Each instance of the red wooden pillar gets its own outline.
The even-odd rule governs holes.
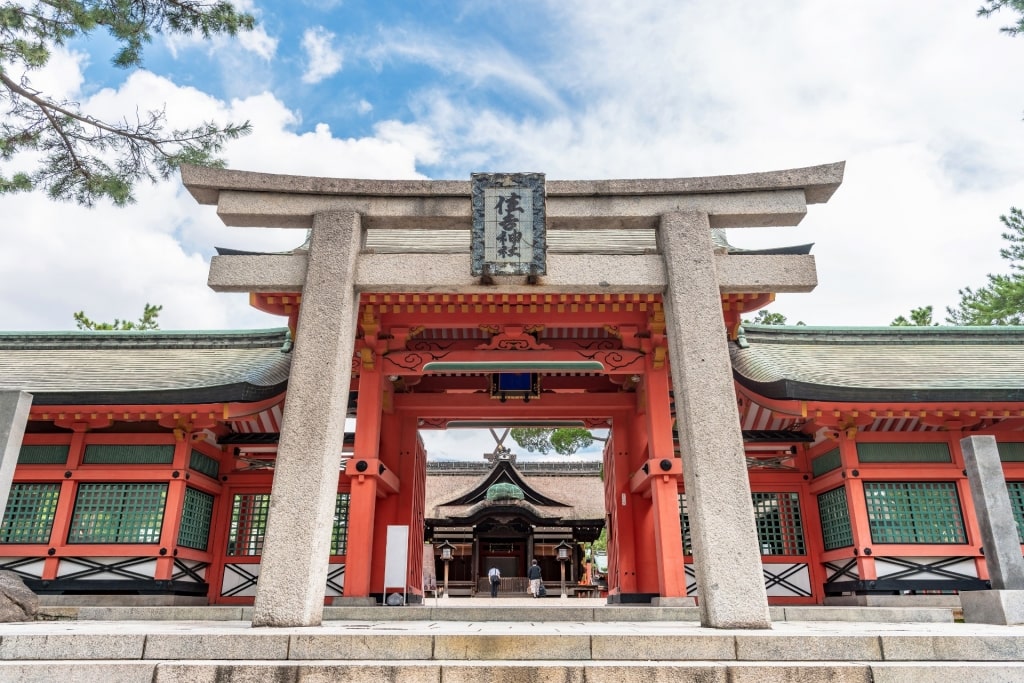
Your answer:
[[[638,413],[631,416],[626,433],[627,454],[622,458],[628,462],[628,478],[626,485],[629,506],[632,510],[633,532],[634,539],[633,550],[634,564],[636,575],[636,593],[658,594],[658,555],[655,534],[655,523],[656,511],[647,481],[642,485],[635,485],[636,474],[648,461],[648,436],[645,423],[644,415]]]
[[[614,431],[615,419],[612,423],[613,428],[608,439],[605,444],[602,455],[602,464],[605,506],[606,551],[607,555],[606,579],[608,595],[618,592],[618,567],[619,563],[618,532],[618,494],[615,486],[614,457],[614,451],[615,440]]]
[[[382,416],[383,378],[378,368],[369,369],[364,366],[360,372],[357,414],[357,424],[353,457],[347,462],[345,473],[351,481],[349,523],[344,586],[344,597],[369,597],[371,590],[371,584],[378,489],[378,472],[373,470],[378,464]]]
[[[186,489],[185,475],[188,471],[191,452],[191,432],[178,431],[172,463],[173,470],[179,473],[178,477],[169,479],[159,546],[167,553],[157,558],[154,579],[164,581],[170,581],[174,572],[174,559],[183,511]]]
[[[400,495],[393,495],[389,485],[377,492],[386,496],[378,499],[377,528],[374,542],[383,550],[388,525],[408,526],[409,532],[406,586],[409,595],[422,595],[423,545],[426,471],[425,452],[419,440],[417,418],[413,413],[384,414],[380,456],[382,461],[391,473],[395,475],[401,487]],[[383,586],[385,559],[382,550],[374,560],[373,586]]]
[[[404,489],[402,495],[394,496],[400,500],[400,516],[410,528],[409,539],[408,585],[412,593],[421,596],[423,584],[424,523],[426,472],[426,453],[418,433],[417,420],[413,417],[402,419],[402,442],[401,449],[402,465],[399,471],[399,478]]]
[[[857,557],[858,576],[861,581],[869,581],[877,579],[874,557],[864,552],[871,549],[872,542],[867,508],[862,480],[853,474],[859,467],[855,440],[848,434],[847,430],[841,430],[837,439],[840,451],[841,465],[845,476],[844,482],[850,518],[854,549]]]
[[[618,414],[612,417],[611,439],[605,454],[605,479],[606,497],[610,502],[608,513],[609,529],[608,533],[609,551],[609,596],[637,592],[637,574],[636,563],[632,495],[629,489],[630,463],[629,458],[629,434],[632,415]]]
[[[50,548],[56,553],[45,560],[41,578],[45,580],[54,580],[58,576],[60,556],[67,545],[77,492],[77,481],[71,476],[62,481],[50,537]],[[84,454],[88,425],[84,423],[76,423],[73,428],[66,464],[68,473],[73,473],[79,468]]]
[[[378,485],[373,534],[373,546],[376,550],[372,559],[371,572],[371,587],[383,588],[386,557],[387,526],[392,525],[410,525],[408,518],[403,512],[406,495],[398,496],[388,495],[388,490]],[[408,468],[407,458],[402,448],[404,443],[403,420],[396,413],[384,413],[381,419],[378,455],[381,465],[401,482],[405,482]],[[410,527],[410,538],[413,531]]]
[[[650,479],[649,486],[658,588],[661,597],[686,597],[686,586],[678,494],[678,482],[682,461],[674,453],[672,419],[670,405],[670,385],[667,367],[648,368],[643,382],[643,423],[648,443],[647,447]]]

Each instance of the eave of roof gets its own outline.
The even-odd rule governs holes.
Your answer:
[[[537,506],[552,507],[567,507],[566,504],[551,498],[537,491],[508,460],[500,460],[491,471],[484,475],[474,487],[457,498],[446,503],[442,503],[437,507],[472,505],[486,500],[487,490],[496,483],[503,482],[509,482],[521,489],[525,497],[525,501]]]
[[[226,402],[257,402],[279,395],[286,389],[291,355],[283,352],[287,338],[287,329],[236,331],[126,331],[24,332],[0,333],[0,387],[26,391],[33,394],[35,405],[119,405],[198,404]]]
[[[729,346],[735,378],[741,385],[765,397],[782,400],[929,402],[943,401],[1004,402],[1024,401],[1024,327],[924,327],[836,328],[796,326],[746,326],[736,344]]]

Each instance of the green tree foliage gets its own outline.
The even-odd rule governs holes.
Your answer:
[[[607,552],[607,540],[608,542],[607,534],[608,532],[607,527],[601,529],[600,537],[592,543],[591,546],[593,552]]]
[[[1000,216],[1001,221],[1008,231],[1001,235],[1010,244],[1000,250],[1000,255],[1010,262],[1010,274],[988,275],[988,284],[976,290],[966,288],[959,290],[961,299],[957,308],[947,307],[947,322],[956,325],[1024,325],[1024,211],[1012,207],[1009,214]]]
[[[596,440],[603,440],[593,436],[586,428],[571,427],[554,429],[550,428],[512,428],[509,434],[517,444],[529,452],[537,452],[544,454],[554,451],[561,455],[571,455],[581,449],[588,447]]]
[[[753,319],[745,319],[741,322],[745,324],[768,325],[787,325],[787,317],[780,313],[768,311],[767,309],[760,309]],[[798,321],[795,325],[802,326],[806,324],[802,321]]]
[[[81,311],[74,313],[74,318],[77,328],[83,330],[124,330],[145,331],[159,329],[158,317],[162,309],[162,305],[153,305],[146,303],[144,307],[144,312],[138,321],[115,319],[112,323],[106,322],[97,322],[90,319]]]
[[[890,323],[890,326],[934,326],[939,324],[933,321],[933,306],[928,305],[911,310],[909,319],[902,315],[899,316]]]
[[[787,317],[781,313],[771,312],[766,309],[760,309],[757,313],[753,320],[745,320],[742,322],[746,323],[764,325],[786,325],[787,321]]]
[[[1004,26],[1000,30],[1011,36],[1024,32],[1024,0],[987,0],[977,11],[977,15],[983,17],[988,17],[1004,9],[1008,9],[1018,13],[1018,17],[1015,24],[1008,26]]]
[[[0,0],[0,104],[6,108],[0,121],[0,194],[43,188],[53,200],[70,200],[89,207],[104,197],[120,207],[133,201],[132,188],[139,181],[165,179],[182,164],[222,165],[214,156],[227,141],[249,133],[249,122],[220,126],[208,121],[194,128],[165,130],[165,110],[141,112],[121,120],[102,120],[82,111],[78,103],[55,99],[31,86],[31,73],[47,64],[55,48],[104,30],[117,45],[112,64],[128,70],[141,66],[143,47],[157,34],[215,36],[253,29],[253,16],[236,11],[229,1],[204,2],[191,0]],[[33,168],[11,168],[14,162],[24,164],[27,155]]]

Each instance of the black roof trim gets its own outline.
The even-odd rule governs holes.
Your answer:
[[[1013,389],[978,389],[956,388],[930,389],[901,389],[858,387],[845,387],[805,383],[786,379],[767,383],[751,380],[734,370],[733,375],[738,383],[764,397],[779,400],[803,400],[845,402],[899,402],[906,403],[957,402],[1011,402],[1024,401],[1024,387]]]
[[[770,248],[756,249],[745,249],[730,247],[729,254],[737,256],[752,255],[809,255],[815,243],[809,243],[807,244],[786,246]]]
[[[814,442],[814,436],[800,432],[785,430],[742,430],[743,441],[747,443],[778,443],[801,442]]]
[[[156,405],[173,404],[242,403],[259,402],[283,394],[287,387],[287,381],[271,386],[257,386],[247,383],[239,383],[199,388],[144,391],[113,391],[53,392],[33,391],[33,405]]]
[[[218,445],[260,445],[277,444],[280,439],[280,434],[276,432],[263,432],[259,433],[234,433],[225,435],[217,440]],[[355,432],[345,432],[344,439],[344,445],[353,445],[355,438]]]

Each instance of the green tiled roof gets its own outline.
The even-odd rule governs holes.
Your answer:
[[[923,327],[833,328],[794,326],[745,326],[738,342],[729,345],[735,377],[739,383],[769,398],[814,400],[926,402],[952,400],[997,401],[1024,401],[1024,327]]]
[[[943,327],[830,328],[773,326],[746,326],[739,343],[729,344],[734,373],[738,382],[769,398],[850,401],[1024,401],[1024,327],[967,328]],[[282,351],[288,338],[286,329],[219,332],[199,331],[0,333],[0,389],[21,389],[34,394],[35,404],[128,404],[257,401],[281,394],[287,385],[291,354]]]
[[[278,395],[285,389],[292,355],[281,351],[287,339],[287,329],[221,332],[199,331],[0,333],[0,389],[19,389],[33,393],[33,404],[133,404],[256,401]]]

